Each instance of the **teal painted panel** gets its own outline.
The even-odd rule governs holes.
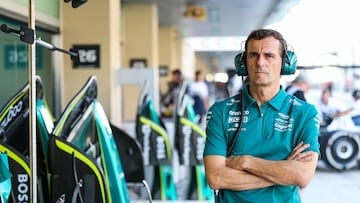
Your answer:
[[[17,69],[27,69],[28,67],[28,45],[24,44],[15,44],[17,45],[11,44],[5,44],[4,47],[4,67],[6,70]],[[43,67],[42,62],[42,48],[38,46],[36,46],[36,68],[40,70]]]
[[[35,8],[37,12],[40,12],[53,17],[59,18],[59,7],[60,5],[59,0],[34,0],[35,3],[36,1]],[[24,6],[28,6],[29,2],[29,0],[15,0],[14,2]]]

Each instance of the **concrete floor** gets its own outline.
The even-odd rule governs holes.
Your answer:
[[[314,177],[310,184],[303,190],[302,198],[304,203],[317,203],[321,202],[328,203],[360,203],[360,169],[354,169],[340,172],[329,168],[320,160]],[[179,201],[153,201],[154,203],[158,202],[165,203],[209,203],[213,201],[189,201],[181,200]],[[174,171],[175,182],[179,182],[179,180],[183,179],[184,174],[181,170],[179,171]],[[148,200],[136,200],[132,199],[131,202],[134,203],[148,203]],[[127,130],[133,129],[133,126],[129,125]],[[174,168],[182,168],[178,166]]]
[[[320,161],[316,172],[314,177],[312,181],[303,191],[302,198],[304,203],[317,203],[321,202],[328,203],[360,203],[360,169],[354,169],[341,172],[336,171],[327,167],[322,161]],[[153,203],[212,203],[212,201],[188,201],[184,200],[174,201],[162,201],[154,200]],[[149,203],[149,200],[132,200],[131,203]]]
[[[314,177],[312,181],[303,191],[303,203],[317,203],[321,202],[332,203],[360,203],[360,169],[354,169],[340,172],[333,170],[329,169],[324,163],[320,161],[316,172]]]

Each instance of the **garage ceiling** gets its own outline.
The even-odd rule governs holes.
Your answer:
[[[281,20],[292,8],[298,4],[300,0],[121,0],[123,4],[136,3],[154,3],[158,6],[159,18],[159,26],[173,26],[177,28],[181,37],[185,38],[196,37],[236,37],[247,36],[252,29],[264,27]],[[232,68],[232,62],[234,56],[238,50],[227,51],[203,50],[198,52],[209,65],[213,72],[224,71],[229,68]]]

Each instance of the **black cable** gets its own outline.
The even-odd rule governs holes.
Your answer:
[[[227,152],[227,157],[229,157],[230,156],[233,149],[236,141],[241,131],[243,121],[244,105],[244,98],[243,94],[245,86],[248,83],[243,82],[243,87],[241,89],[241,115],[239,123],[239,128],[237,130],[235,135],[232,140],[229,150]],[[291,104],[289,112],[289,122],[291,118],[291,115],[294,103],[294,98],[291,99]]]
[[[81,193],[80,195],[80,190],[82,186],[83,183],[81,182],[83,182],[81,178],[78,184],[77,184],[74,190],[72,198],[71,203],[75,203],[77,202],[77,198],[78,194],[81,200],[80,200],[82,203]]]
[[[76,184],[76,186],[74,190],[72,201],[74,201],[74,195],[75,197],[75,201],[76,199],[77,194],[79,198],[81,203],[84,203],[82,195],[80,191],[80,187],[81,188],[83,184],[82,183],[82,179],[79,180],[81,181],[79,181],[77,173],[76,162],[76,158],[74,153],[73,152],[72,157],[73,173]]]
[[[230,156],[233,149],[235,145],[235,143],[239,135],[240,135],[243,122],[244,104],[244,97],[243,92],[244,94],[244,89],[248,83],[243,79],[243,86],[242,86],[240,94],[241,94],[241,113],[240,117],[239,126],[237,130],[235,135],[232,140],[231,143],[230,147],[227,152],[227,157],[229,157]],[[291,99],[291,104],[289,112],[289,123],[291,119],[291,115],[294,104],[294,98]],[[214,190],[215,202],[219,202],[219,194],[220,190]]]
[[[229,157],[230,156],[233,149],[235,145],[235,143],[238,137],[241,132],[242,125],[243,123],[244,105],[244,89],[248,83],[247,80],[242,77],[242,87],[240,92],[241,96],[241,113],[240,117],[239,126],[234,137],[233,137],[231,142],[230,147],[227,151],[227,155],[225,156]],[[214,196],[215,202],[219,202],[219,194],[220,190],[214,190]]]
[[[241,96],[241,113],[240,117],[239,126],[234,137],[232,139],[229,149],[227,151],[227,155],[225,156],[229,157],[230,156],[233,149],[235,145],[235,143],[238,137],[241,132],[241,130],[243,122],[244,106],[244,89],[248,83],[245,82],[247,81],[243,79],[245,78],[242,78],[243,84],[240,92]]]

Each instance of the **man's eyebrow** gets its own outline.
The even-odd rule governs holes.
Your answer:
[[[263,52],[267,55],[275,55],[277,53],[271,52]]]
[[[258,52],[256,51],[250,51],[247,53],[252,54],[258,54]]]

